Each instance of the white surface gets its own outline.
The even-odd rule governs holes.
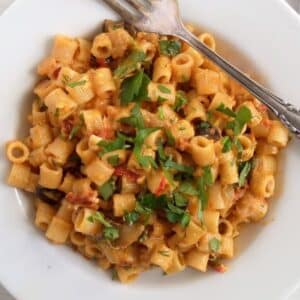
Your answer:
[[[1,181],[0,192],[0,236],[1,240],[0,265],[0,280],[21,300],[68,300],[106,298],[112,300],[123,298],[134,300],[142,298],[146,300],[155,298],[180,299],[186,295],[212,300],[218,299],[299,300],[300,260],[300,236],[297,232],[300,205],[298,197],[300,190],[297,172],[300,164],[299,151],[300,144],[295,142],[290,147],[284,163],[284,190],[278,200],[273,205],[269,217],[275,220],[267,226],[251,226],[248,231],[249,236],[243,237],[237,258],[230,263],[230,271],[223,275],[213,273],[202,276],[193,272],[189,272],[169,278],[162,277],[160,272],[143,274],[141,279],[131,286],[123,286],[110,280],[108,276],[65,247],[51,247],[34,228],[30,216],[29,204],[24,195],[6,187]],[[290,10],[275,0],[256,0],[246,1],[226,0],[182,0],[185,17],[204,27],[209,28],[227,41],[231,48],[237,48],[248,60],[234,54],[231,59],[245,68],[259,74],[268,79],[268,85],[283,97],[288,97],[300,106],[298,94],[298,79],[300,44],[300,23]],[[50,1],[28,0],[19,0],[0,20],[0,32],[2,37],[0,63],[0,74],[1,82],[0,97],[5,104],[0,113],[2,128],[0,139],[1,144],[15,136],[21,126],[20,119],[24,120],[24,101],[30,100],[23,96],[30,92],[36,79],[32,70],[44,54],[52,34],[63,31],[67,34],[85,35],[96,31],[99,21],[110,16],[110,12],[100,8],[98,0],[54,0]],[[7,166],[1,153],[1,174],[7,174]],[[0,0],[0,8],[11,1]],[[0,300],[10,299],[0,294]]]

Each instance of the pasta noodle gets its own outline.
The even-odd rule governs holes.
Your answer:
[[[94,260],[101,269],[111,269],[122,283],[130,283],[142,273],[154,266],[161,268],[166,275],[182,272],[187,266],[202,272],[221,264],[222,259],[233,258],[235,241],[243,224],[261,220],[267,213],[271,198],[275,192],[277,163],[279,151],[288,145],[289,137],[287,129],[277,120],[271,120],[265,107],[214,64],[184,42],[155,34],[139,32],[132,36],[121,22],[106,21],[104,29],[92,40],[56,35],[51,53],[37,66],[37,72],[43,79],[35,86],[32,107],[28,120],[31,126],[27,137],[6,143],[6,156],[12,164],[7,180],[8,185],[36,194],[35,224],[52,243],[69,245],[86,258]],[[210,33],[200,33],[189,24],[189,30],[211,49],[216,52],[216,41]]]

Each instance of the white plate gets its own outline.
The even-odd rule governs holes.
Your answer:
[[[180,300],[184,297],[210,299],[277,300],[281,299],[288,300],[300,299],[300,235],[297,231],[299,224],[300,200],[299,168],[300,164],[300,144],[294,141],[287,151],[281,168],[280,195],[272,202],[268,225],[252,225],[245,231],[239,243],[236,259],[229,263],[230,268],[228,272],[222,275],[212,272],[204,275],[191,271],[171,277],[163,277],[160,271],[153,271],[146,273],[133,285],[125,286],[111,280],[110,276],[69,249],[50,245],[45,239],[33,226],[30,201],[26,195],[3,184],[9,167],[2,152],[0,166],[3,177],[0,190],[0,280],[19,300],[88,299],[105,299],[116,300],[122,297],[133,300],[167,299]],[[207,28],[225,42],[220,48],[228,56],[247,71],[258,74],[266,84],[283,97],[291,99],[300,107],[299,90],[300,48],[300,22],[295,13],[285,4],[278,0],[251,0],[246,1],[226,0],[180,0],[183,15],[186,20],[192,21],[202,28]],[[98,32],[102,19],[115,16],[98,0],[53,0],[49,1],[31,0],[18,0],[0,19],[1,52],[0,59],[0,79],[1,119],[0,143],[23,134],[25,121],[32,95],[31,91],[37,79],[34,72],[35,66],[49,51],[49,45],[53,35],[60,32],[77,36],[89,36]]]

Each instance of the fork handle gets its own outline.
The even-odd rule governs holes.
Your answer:
[[[213,51],[200,41],[192,34],[184,28],[177,33],[178,37],[182,39],[188,43],[194,48],[202,53],[209,59],[221,68],[232,77],[242,85],[252,94],[269,108],[282,122],[294,135],[300,139],[300,109],[296,107],[290,103],[280,98],[275,95],[270,91],[253,80],[246,75],[237,68],[233,66],[220,56]]]

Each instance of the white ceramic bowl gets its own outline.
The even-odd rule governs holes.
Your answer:
[[[299,174],[300,160],[300,144],[294,140],[285,153],[280,169],[279,193],[272,203],[267,223],[248,227],[239,240],[236,258],[229,263],[229,272],[222,274],[211,272],[202,275],[191,270],[171,277],[165,277],[157,270],[146,273],[134,284],[125,286],[111,280],[110,276],[66,247],[51,246],[33,225],[31,201],[26,195],[4,184],[9,166],[2,151],[0,165],[2,177],[0,192],[0,280],[16,298],[21,300],[86,299],[106,299],[115,300],[123,298],[133,300],[167,299],[180,300],[184,298],[262,300],[292,300],[300,299],[300,236],[299,232],[300,192]],[[283,1],[275,0],[181,0],[180,4],[184,18],[215,34],[220,41],[219,46],[220,52],[248,72],[259,75],[260,80],[281,96],[290,99],[300,107],[299,90],[300,48],[300,23],[298,17]],[[32,89],[37,79],[34,72],[35,66],[48,53],[50,41],[55,33],[62,33],[77,36],[90,36],[97,33],[104,18],[115,18],[114,14],[102,4],[101,0],[53,0],[49,1],[31,0],[19,0],[0,17],[0,84],[1,118],[0,143],[23,134],[27,128],[26,117],[32,97]]]

